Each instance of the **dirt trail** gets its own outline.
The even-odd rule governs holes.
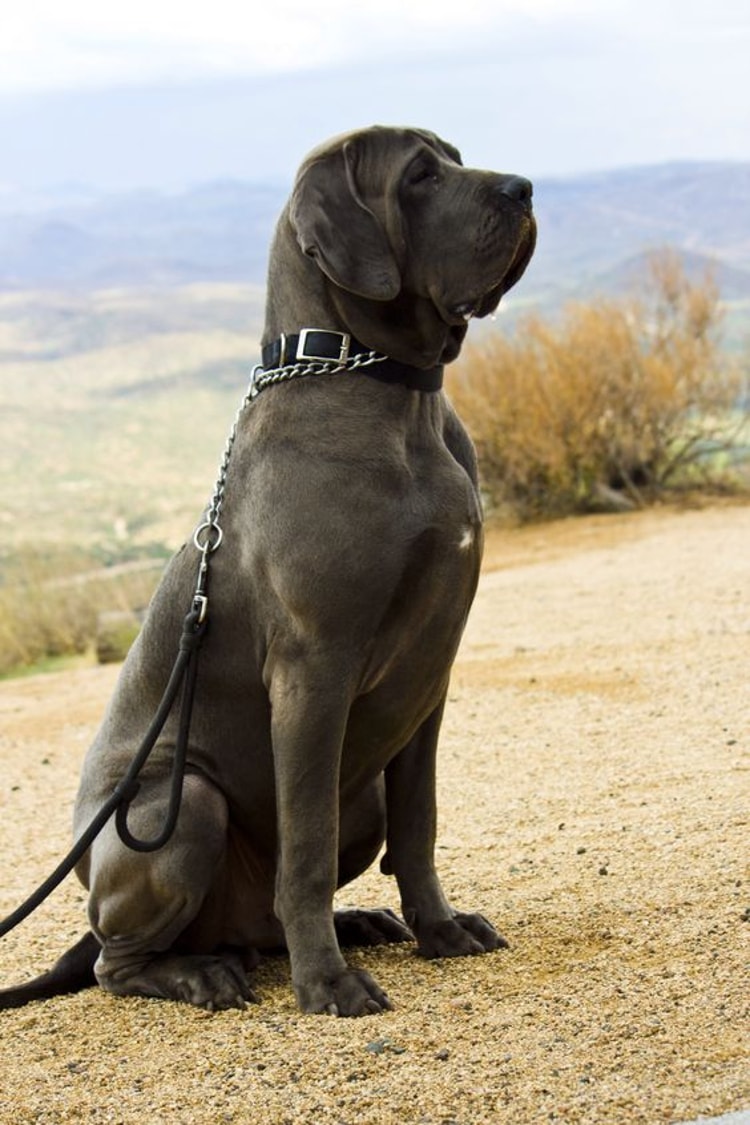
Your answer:
[[[391,1014],[355,1022],[299,1016],[294,1007],[285,959],[266,960],[255,975],[262,1004],[241,1013],[208,1014],[160,1001],[114,999],[96,990],[1,1015],[0,1122],[14,1123],[257,1123],[470,1125],[556,1121],[610,1125],[671,1122],[750,1107],[750,507],[715,507],[704,510],[593,518],[489,536],[485,573],[453,679],[440,760],[440,870],[455,904],[490,915],[511,942],[511,951],[466,961],[422,962],[407,947],[354,953],[353,960],[371,970],[399,1007]],[[2,914],[11,909],[44,876],[67,845],[70,810],[80,761],[114,683],[116,668],[92,669],[0,684]],[[71,879],[34,918],[0,945],[0,978],[8,984],[48,965],[85,926],[83,893]],[[397,906],[394,884],[373,871],[346,892],[347,902]]]

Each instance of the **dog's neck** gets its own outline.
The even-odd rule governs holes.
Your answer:
[[[267,288],[265,327],[262,340],[264,347],[284,334],[290,335],[310,326],[349,333],[368,347],[402,364],[424,370],[436,368],[454,360],[458,354],[466,332],[466,326],[447,326],[430,300],[402,292],[392,301],[374,301],[349,292],[334,284],[300,248],[286,211],[278,222],[271,254]]]

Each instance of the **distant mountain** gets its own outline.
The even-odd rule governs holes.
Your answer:
[[[0,198],[0,287],[9,288],[60,286],[99,288],[120,285],[139,287],[157,284],[169,285],[203,281],[255,281],[264,279],[270,233],[284,197],[284,189],[276,186],[214,181],[175,195],[146,191],[88,199],[35,201],[35,209],[22,212]]]
[[[583,177],[538,182],[535,195],[540,228],[538,250],[530,270],[529,286],[552,297],[589,295],[592,290],[618,288],[613,283],[618,274],[621,284],[641,254],[667,245],[683,252],[695,263],[701,257],[729,282],[733,291],[747,295],[750,282],[750,163],[674,163],[622,170]]]
[[[282,185],[221,180],[172,195],[149,190],[96,198],[82,186],[68,186],[57,201],[48,194],[23,210],[14,198],[0,196],[0,288],[75,288],[138,287],[212,281],[264,282],[270,235],[288,189]],[[727,300],[750,298],[750,163],[671,163],[561,179],[542,179],[535,184],[535,202],[539,225],[539,248],[515,299],[553,307],[570,297],[585,297],[596,291],[617,292],[633,283],[647,251],[668,245],[686,253],[693,268],[710,264]]]
[[[698,283],[707,275],[711,277],[724,301],[730,303],[750,300],[750,270],[737,268],[728,264],[715,254],[703,254],[682,248],[680,252],[681,261],[685,274],[690,281]],[[615,266],[587,280],[587,288],[607,296],[617,297],[624,294],[636,292],[648,276],[650,251],[646,250],[617,262]],[[657,252],[661,248],[653,246]]]

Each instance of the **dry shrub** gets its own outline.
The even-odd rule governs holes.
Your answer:
[[[525,519],[593,509],[620,496],[639,506],[687,477],[689,468],[708,475],[717,464],[706,459],[707,450],[729,447],[737,434],[740,378],[720,351],[718,333],[721,318],[717,290],[709,275],[691,284],[677,255],[663,252],[651,260],[646,296],[621,301],[601,300],[570,306],[558,324],[545,323],[535,314],[524,319],[511,339],[494,332],[468,352],[450,376],[449,391],[477,446],[484,488],[491,504]]]
[[[20,553],[4,574],[0,592],[0,676],[56,657],[83,653],[94,644],[100,614],[113,611],[132,611],[147,604],[159,574],[153,565],[91,570],[83,569],[86,560],[65,555],[51,560],[29,550]]]

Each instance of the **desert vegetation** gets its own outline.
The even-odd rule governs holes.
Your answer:
[[[0,676],[28,668],[39,670],[94,652],[103,619],[117,615],[120,635],[131,641],[137,630],[141,611],[146,607],[161,568],[157,559],[107,568],[85,569],[86,557],[72,553],[50,558],[26,549],[6,570],[0,590]]]
[[[741,365],[721,348],[722,311],[717,288],[709,274],[691,282],[678,255],[667,252],[652,256],[642,296],[619,300],[604,299],[570,305],[554,323],[533,313],[520,320],[511,336],[491,331],[450,371],[449,392],[476,444],[489,507],[521,521],[612,507],[642,506],[677,488],[742,488],[741,459],[749,439],[742,407],[746,396]]]

